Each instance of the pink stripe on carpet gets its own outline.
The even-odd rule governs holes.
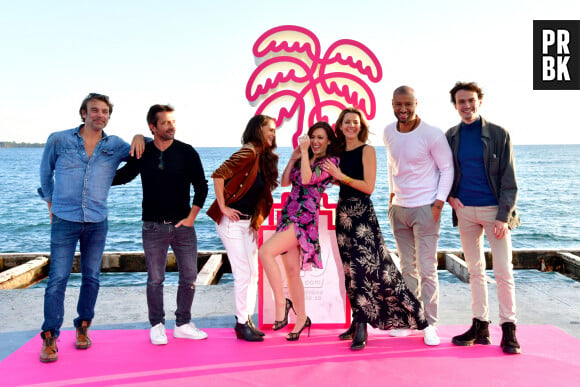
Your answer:
[[[567,386],[578,385],[580,381],[580,341],[552,326],[534,326],[518,325],[518,339],[522,347],[522,355],[504,355],[499,347],[502,332],[496,325],[491,328],[493,346],[456,347],[450,343],[451,337],[464,331],[467,326],[442,326],[437,329],[443,343],[435,348],[424,345],[421,334],[400,338],[389,337],[386,332],[370,329],[368,347],[358,352],[350,351],[349,342],[339,341],[336,337],[341,330],[321,330],[315,324],[310,338],[303,334],[298,342],[287,342],[284,337],[288,330],[281,332],[266,331],[266,340],[261,343],[251,343],[236,339],[232,329],[207,329],[210,339],[199,341],[172,338],[172,330],[168,330],[169,344],[164,346],[150,345],[148,330],[92,330],[93,347],[87,350],[75,350],[74,345],[74,331],[63,331],[59,340],[59,361],[45,364],[38,361],[41,341],[38,335],[0,363],[0,386],[27,385],[61,386],[66,385],[199,385],[203,386],[222,385],[289,385],[312,386],[377,385],[480,386]]]

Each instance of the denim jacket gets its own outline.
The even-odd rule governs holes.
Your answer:
[[[76,128],[53,133],[49,136],[45,146],[40,167],[40,180],[41,186],[38,190],[40,197],[47,202],[52,203],[51,210],[53,214],[65,220],[73,222],[100,222],[106,219],[108,214],[107,205],[107,197],[115,173],[121,161],[127,161],[129,157],[130,145],[116,136],[107,136],[104,132],[90,159],[88,158],[84,145],[84,141],[79,132],[82,125]]]
[[[498,211],[496,219],[503,222],[507,222],[510,229],[517,227],[520,223],[519,215],[516,210],[517,193],[518,189],[516,179],[513,149],[509,134],[505,129],[483,119],[482,116],[482,131],[481,138],[483,145],[483,156],[487,179],[491,190],[495,196],[498,203]],[[458,160],[460,128],[461,124],[451,128],[447,131],[446,136],[453,154],[455,172],[453,185],[449,196],[457,197],[458,189],[461,176],[461,171]],[[453,225],[457,227],[457,214],[452,211]]]

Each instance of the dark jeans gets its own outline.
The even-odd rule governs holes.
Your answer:
[[[74,321],[74,326],[79,327],[83,321],[91,321],[94,316],[94,309],[99,289],[99,277],[102,259],[108,227],[108,220],[96,223],[83,223],[67,221],[53,215],[51,230],[51,252],[49,277],[44,299],[44,322],[42,326],[42,331],[51,331],[55,337],[58,337],[63,322],[65,293],[72,266],[77,244],[80,240],[80,257],[82,279],[77,308],[78,317]]]
[[[177,296],[176,325],[178,326],[191,322],[191,311],[195,290],[195,283],[197,275],[197,241],[195,229],[191,227],[182,226],[175,228],[173,224],[166,224],[162,222],[144,221],[142,229],[143,244],[148,272],[147,291],[147,299],[149,315],[149,320],[152,326],[165,322],[165,316],[163,298],[163,285],[165,274],[168,248],[171,247],[175,255],[179,272],[179,282]]]

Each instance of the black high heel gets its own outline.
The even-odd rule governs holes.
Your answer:
[[[264,338],[255,333],[249,325],[249,322],[243,323],[245,324],[236,323],[235,329],[236,337],[239,339],[243,339],[250,342],[259,342],[264,341]]]
[[[265,336],[264,332],[257,328],[252,319],[251,316],[248,316],[248,324],[249,326],[256,335],[263,337]]]
[[[352,340],[354,336],[356,327],[354,319],[353,319],[349,328],[338,336],[340,340]]]
[[[291,299],[286,298],[285,313],[284,319],[280,321],[276,320],[274,322],[273,326],[273,330],[279,330],[285,327],[288,323],[288,318],[289,310],[292,309],[296,315]]]
[[[311,321],[309,317],[307,317],[305,322],[301,329],[297,332],[292,332],[287,335],[286,339],[289,341],[295,341],[299,340],[300,335],[304,328],[308,327],[308,338],[310,335]]]
[[[367,334],[367,322],[356,322],[355,325],[355,333],[351,345],[351,350],[360,350],[366,347],[368,335]]]

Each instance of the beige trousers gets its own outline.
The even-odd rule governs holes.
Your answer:
[[[430,325],[436,325],[438,318],[438,307],[439,293],[437,263],[437,246],[439,237],[440,219],[435,222],[429,205],[413,208],[409,208],[393,205],[389,209],[389,219],[395,239],[400,260],[401,270],[406,285],[423,305],[426,319]]]
[[[462,246],[470,276],[470,283],[472,295],[472,312],[474,317],[484,321],[489,321],[488,289],[486,278],[486,263],[484,255],[483,238],[483,231],[485,231],[492,253],[493,268],[497,286],[500,324],[507,322],[516,322],[515,284],[513,273],[512,254],[511,231],[503,239],[496,239],[493,232],[493,228],[498,208],[497,206],[466,206],[457,210],[458,225]]]

